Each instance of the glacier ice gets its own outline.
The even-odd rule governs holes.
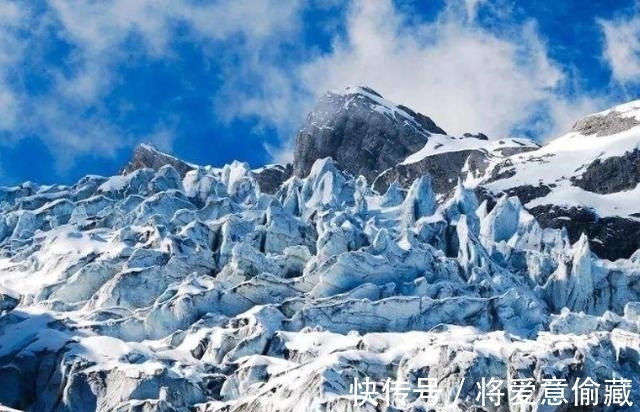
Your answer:
[[[415,389],[418,378],[437,378],[448,401],[461,396],[445,410],[470,411],[478,392],[475,382],[485,375],[503,379],[552,377],[608,379],[620,375],[640,386],[640,262],[638,255],[613,262],[595,257],[585,236],[571,244],[565,229],[543,229],[515,197],[503,196],[491,210],[461,180],[445,198],[436,196],[428,176],[417,178],[407,191],[393,182],[383,195],[373,190],[365,178],[347,175],[329,158],[317,160],[306,177],[291,176],[274,194],[262,193],[248,164],[236,162],[221,168],[195,167],[182,175],[169,165],[108,178],[89,175],[70,187],[27,184],[0,190],[0,405],[29,411],[309,411],[400,410],[389,404],[356,407],[348,390],[355,377],[404,379]],[[508,404],[501,410],[562,411],[543,405],[539,387],[530,410]],[[423,401],[411,395],[402,410],[427,411]],[[637,390],[630,395],[636,409],[640,402]]]

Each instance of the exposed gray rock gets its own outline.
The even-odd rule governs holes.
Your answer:
[[[422,148],[426,142],[430,133],[445,133],[425,116],[417,114],[407,108],[394,106],[369,89],[363,88],[355,88],[339,94],[329,92],[322,97],[316,107],[308,116],[304,126],[298,133],[295,140],[293,171],[296,176],[303,177],[309,173],[315,160],[326,157],[332,157],[342,169],[354,175],[364,175],[370,183],[383,171],[396,166],[408,156]]]
[[[518,142],[517,140],[512,141],[517,145],[519,144],[521,146],[513,146],[509,145],[496,150],[499,153],[503,156],[511,156],[516,154],[523,153],[531,151],[535,151],[538,147],[534,146],[528,146]],[[500,140],[499,142],[501,143],[504,141]]]
[[[505,193],[510,196],[517,196],[520,200],[522,204],[526,204],[532,200],[538,198],[543,197],[550,193],[553,186],[541,185],[536,186],[530,185],[524,185],[506,189]]]
[[[586,190],[597,193],[605,194],[618,192],[635,188],[640,182],[640,150],[636,149],[621,156],[610,157],[603,160],[597,159],[587,167],[581,177],[572,179],[573,184]]]
[[[590,247],[599,257],[614,260],[621,258],[627,258],[640,248],[640,221],[618,217],[600,217],[591,209],[575,207],[568,208],[552,205],[535,206],[528,211],[535,217],[542,227],[557,228],[565,227],[572,242],[577,241],[583,232],[588,236]]]
[[[293,173],[300,177],[307,175],[314,160],[328,156],[335,160],[338,167],[353,175],[364,175],[378,193],[384,193],[392,182],[396,181],[405,189],[416,179],[425,174],[431,175],[435,193],[444,194],[454,188],[458,178],[464,178],[470,173],[476,176],[486,170],[493,155],[506,156],[536,149],[536,146],[515,141],[511,144],[495,148],[495,154],[481,148],[450,150],[440,153],[435,152],[413,163],[401,164],[410,155],[423,148],[431,133],[446,134],[431,119],[402,105],[395,106],[370,89],[364,88],[350,88],[344,93],[327,93],[309,115],[305,124],[296,137],[295,143]],[[488,140],[487,135],[466,133],[464,139]],[[454,147],[458,138],[452,138],[451,142]]]
[[[640,220],[621,217],[601,217],[592,209],[581,207],[567,207],[548,204],[526,208],[534,216],[542,228],[552,228],[557,229],[566,228],[571,242],[576,242],[582,233],[587,234],[591,249],[598,257],[614,260],[621,258],[629,258],[634,252],[640,248]],[[510,196],[517,196],[523,205],[535,199],[543,197],[550,193],[554,186],[541,184],[537,186],[527,185],[509,188],[503,191]],[[493,193],[482,186],[478,186],[475,190],[476,195],[480,201],[486,201],[487,213],[495,206],[499,193]]]
[[[479,149],[470,149],[440,153],[426,156],[417,162],[406,164],[399,164],[395,167],[386,170],[377,177],[373,184],[373,188],[380,193],[384,192],[393,181],[397,181],[401,186],[406,188],[416,179],[425,174],[431,175],[434,191],[439,194],[446,194],[455,188],[458,179],[465,180],[469,174],[476,176],[483,174],[487,171],[492,155],[485,150]],[[527,146],[518,147],[510,146],[495,151],[504,156],[535,150],[535,147]],[[509,164],[504,162],[505,168],[502,172],[499,166],[492,170],[497,173],[492,179],[506,178],[513,175],[513,171],[508,168]],[[465,137],[485,140],[474,135]]]
[[[141,144],[136,147],[132,158],[124,168],[121,174],[128,174],[136,170],[144,168],[150,168],[158,171],[163,165],[172,165],[182,178],[188,172],[195,169],[193,166],[177,158],[162,152],[156,149],[152,146],[148,144]]]
[[[476,138],[482,140],[488,140],[488,138],[485,134],[480,132],[476,133],[468,133],[468,132],[463,134],[464,137],[471,137]]]
[[[377,177],[373,183],[373,188],[380,193],[384,193],[389,186],[394,181],[398,181],[402,187],[409,187],[413,181],[421,176],[428,174],[431,175],[432,183],[435,193],[442,194],[451,191],[456,185],[457,180],[465,174],[461,171],[468,160],[471,170],[484,170],[487,166],[487,158],[486,153],[479,150],[460,150],[462,151],[450,152],[428,156],[418,162],[407,164],[400,164],[383,172]]]
[[[542,198],[557,190],[563,190],[569,183],[588,191],[600,194],[618,193],[635,188],[640,182],[640,149],[628,150],[621,156],[606,156],[606,152],[599,153],[603,158],[589,159],[590,163],[576,164],[574,175],[558,176],[553,179],[543,180],[543,176],[558,159],[558,154],[548,151],[540,155],[533,154],[522,157],[514,156],[501,161],[492,167],[482,184],[475,189],[481,199],[488,200],[487,205],[490,209],[502,192],[512,196],[517,196],[535,217],[543,228],[559,228],[566,227],[571,241],[576,242],[582,233],[588,234],[591,250],[599,256],[610,259],[627,258],[640,247],[640,221],[632,217],[640,215],[631,213],[619,216],[598,216],[595,210],[578,205],[567,207],[537,202],[535,208],[526,205],[533,200]],[[503,184],[493,185],[497,181],[509,179],[521,173],[530,173],[529,184],[507,187]],[[573,139],[572,143],[579,149],[581,136],[569,136],[565,139]],[[523,182],[523,177],[518,178],[512,181]],[[492,192],[491,187],[501,188]],[[592,116],[588,118],[600,118],[603,116]],[[540,169],[540,177],[535,174]]]
[[[604,115],[599,114],[588,116],[576,122],[572,128],[572,131],[587,135],[607,136],[626,131],[636,126],[640,125],[640,122],[634,117],[630,117],[624,116],[615,111],[611,111]]]
[[[277,165],[271,165],[252,171],[252,174],[258,184],[260,191],[264,193],[272,194],[276,193],[284,181],[291,177],[293,173],[293,168],[292,164],[288,163],[285,166],[276,164]]]
[[[489,176],[485,179],[484,184],[503,179],[507,179],[514,176],[516,172],[513,166],[512,160],[508,158],[503,161],[499,163],[491,169]]]

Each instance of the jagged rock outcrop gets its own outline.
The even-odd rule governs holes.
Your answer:
[[[640,220],[617,217],[599,217],[594,210],[580,207],[560,207],[551,205],[535,206],[529,210],[543,227],[556,228],[567,228],[570,240],[574,242],[578,240],[582,234],[587,234],[591,248],[600,257],[612,260],[629,257],[640,248]]]
[[[588,236],[590,247],[598,256],[612,260],[630,257],[640,246],[640,211],[635,200],[640,194],[640,160],[638,148],[640,144],[640,124],[637,119],[640,114],[640,102],[635,101],[588,116],[576,123],[572,132],[551,141],[540,149],[508,157],[497,162],[488,169],[487,177],[478,185],[487,198],[498,197],[502,193],[518,196],[523,204],[536,218],[543,227],[554,228],[567,228],[570,240],[576,242],[583,233]]]
[[[140,144],[135,149],[132,158],[123,169],[122,173],[126,175],[136,170],[146,168],[157,170],[165,165],[170,165],[178,172],[181,177],[185,177],[186,173],[194,169],[194,166],[175,157],[162,152],[156,149],[151,144]]]
[[[253,176],[262,192],[270,194],[274,194],[279,189],[283,182],[290,178],[293,174],[293,165],[289,163],[283,166],[281,165],[268,165],[258,169],[253,170]]]
[[[585,190],[596,193],[603,194],[614,193],[633,189],[640,184],[640,149],[636,149],[626,152],[623,155],[610,157],[603,160],[597,159],[588,165],[584,173],[580,176],[572,179],[573,184]]]
[[[343,93],[327,93],[320,100],[295,138],[293,172],[297,177],[307,176],[315,159],[331,157],[345,170],[354,175],[364,175],[369,182],[386,169],[394,167],[408,156],[422,148],[431,133],[446,133],[430,119],[403,106],[397,106],[383,98],[376,92],[366,87],[347,88]]]
[[[403,186],[407,186],[416,179],[424,175],[430,175],[434,184],[434,188],[437,193],[442,194],[450,192],[455,186],[457,180],[466,176],[467,171],[463,172],[465,165],[468,165],[468,172],[472,174],[481,174],[485,172],[489,164],[485,151],[480,150],[462,150],[440,154],[435,154],[426,156],[418,161],[411,163],[402,163],[393,168],[388,169],[375,178],[373,185],[373,189],[383,193],[392,182],[397,181]]]
[[[637,103],[633,102],[626,105],[620,106],[613,110],[609,110],[604,112],[591,115],[577,121],[572,128],[572,131],[586,136],[593,135],[600,137],[613,135],[619,133],[624,132],[636,126],[640,125],[640,121],[634,116],[628,116],[627,113],[640,107]]]
[[[364,175],[378,193],[384,193],[392,182],[397,181],[407,189],[415,179],[425,174],[430,174],[436,193],[443,194],[453,189],[458,178],[476,178],[485,172],[495,157],[503,157],[537,149],[537,145],[524,139],[505,139],[495,142],[490,141],[483,133],[466,133],[460,138],[449,136],[429,118],[402,105],[396,105],[382,98],[380,94],[367,87],[352,87],[340,93],[328,93],[322,97],[315,109],[309,114],[304,125],[295,138],[293,173],[301,177],[307,174],[314,160],[328,156],[332,157],[340,168],[355,176]]]

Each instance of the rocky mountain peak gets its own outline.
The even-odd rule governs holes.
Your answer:
[[[127,174],[139,169],[146,168],[150,168],[156,170],[156,171],[165,165],[170,165],[174,167],[181,177],[184,177],[188,171],[192,170],[196,167],[188,163],[173,156],[156,149],[153,145],[146,143],[138,145],[134,150],[133,155],[131,159],[122,170],[122,174]]]
[[[414,123],[428,133],[446,134],[446,132],[441,128],[430,118],[421,113],[416,112],[407,106],[400,104],[396,104],[384,98],[381,94],[369,87],[363,86],[349,86],[342,90],[334,91],[329,93],[348,96],[355,96],[360,99],[368,100],[368,104],[372,103],[382,110],[397,114]]]
[[[458,178],[477,177],[487,169],[490,160],[537,149],[539,145],[525,139],[504,139],[497,141],[491,140],[483,133],[466,133],[461,137],[450,136],[430,118],[407,107],[393,103],[371,88],[360,86],[326,93],[311,112],[295,139],[293,173],[299,177],[307,176],[314,161],[319,158],[332,157],[338,168],[355,176],[363,175],[376,191],[383,194],[394,181],[407,190],[414,180],[425,174],[431,174],[434,191],[442,195],[454,188]]]
[[[399,106],[383,98],[381,94],[367,87],[349,87],[343,90],[326,93],[307,117],[306,122],[295,138],[294,157],[294,174],[300,177],[307,176],[315,159],[331,156],[345,171],[355,175],[364,175],[370,182],[384,170],[394,167],[410,154],[415,152],[425,145],[431,133],[445,134],[444,130],[439,127],[428,117],[403,106]]]

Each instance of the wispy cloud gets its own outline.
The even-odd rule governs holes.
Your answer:
[[[605,39],[605,47],[603,51],[603,56],[610,66],[612,71],[612,76],[615,81],[624,84],[640,84],[640,17],[634,15],[632,16],[622,17],[611,20],[598,20],[603,31]]]
[[[17,38],[20,28],[19,23],[23,17],[23,12],[17,4],[10,2],[0,3],[0,131],[10,131],[16,128],[19,110],[19,98],[10,86],[9,79],[10,73],[17,61],[17,56],[24,52],[24,46]]]
[[[563,95],[563,83],[567,81],[562,68],[548,57],[545,43],[538,34],[535,22],[531,21],[520,27],[515,27],[505,36],[487,30],[474,23],[475,3],[463,10],[451,8],[442,13],[435,22],[412,25],[407,24],[407,17],[399,13],[390,1],[370,2],[360,1],[349,16],[347,36],[336,40],[333,52],[303,66],[301,70],[302,77],[309,88],[328,89],[352,83],[370,84],[390,99],[407,104],[431,116],[446,129],[454,133],[469,131],[484,131],[495,137],[508,136],[514,128],[522,129],[531,118],[540,116],[543,109],[553,122],[535,131],[539,137],[546,137],[567,126],[553,114],[558,105],[570,111],[573,103]],[[581,103],[577,111],[585,110]],[[464,15],[467,10],[472,16]]]
[[[417,22],[390,1],[356,1],[347,15],[344,35],[335,35],[331,51],[303,62],[288,72],[284,84],[278,72],[272,77],[280,95],[295,95],[294,105],[285,101],[279,107],[282,113],[310,106],[320,93],[354,84],[369,85],[393,101],[405,104],[430,116],[449,132],[459,134],[469,131],[483,131],[496,139],[525,131],[541,140],[557,135],[568,130],[574,121],[585,114],[603,108],[602,98],[585,94],[566,93],[573,80],[560,64],[549,58],[547,47],[533,20],[498,31],[492,31],[482,27],[476,20],[477,11],[484,1],[469,0],[450,4],[434,21]],[[252,106],[262,107],[273,98],[269,93],[252,99]],[[280,157],[291,149],[292,139],[285,140],[279,151],[271,150]],[[275,115],[274,122],[281,121]]]
[[[194,2],[190,0],[111,0],[98,2],[90,0],[49,0],[37,7],[27,3],[7,1],[0,4],[0,128],[7,136],[0,144],[12,144],[27,136],[39,136],[55,155],[59,171],[64,172],[76,156],[86,154],[110,156],[140,140],[158,142],[164,149],[171,150],[173,127],[166,127],[164,120],[150,127],[146,136],[118,122],[118,113],[104,102],[122,82],[135,83],[137,79],[121,78],[121,69],[137,59],[151,62],[171,62],[181,51],[174,47],[177,39],[191,43],[227,71],[221,74],[226,77],[221,95],[228,94],[245,78],[250,80],[262,75],[264,58],[272,48],[299,28],[299,1],[248,0],[209,2]],[[227,118],[245,115],[244,108],[251,105],[251,95],[245,94],[243,99],[247,104],[234,103],[221,106],[235,114],[225,114]],[[245,82],[241,86],[258,93],[276,95],[270,82],[252,84]],[[267,116],[277,120],[275,101]],[[236,68],[225,61],[235,54]],[[121,101],[124,107],[141,103],[136,101]],[[29,76],[35,76],[40,83],[36,87]],[[214,93],[202,89],[201,94]]]

